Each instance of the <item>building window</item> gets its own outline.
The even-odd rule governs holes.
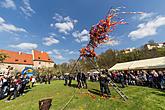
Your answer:
[[[24,62],[27,62],[25,59]]]
[[[41,62],[38,63],[41,64]]]
[[[18,61],[18,59],[15,59],[15,61]]]
[[[41,59],[39,56],[38,59]]]
[[[49,58],[48,60],[50,60]]]

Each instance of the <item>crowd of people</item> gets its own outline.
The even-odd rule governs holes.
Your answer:
[[[80,88],[87,88],[87,80],[86,82],[87,78],[85,74],[86,73],[80,72],[78,72],[77,77],[77,81],[78,83],[77,87]]]
[[[165,70],[157,70],[159,71],[155,70],[130,70],[128,71],[112,71],[108,73],[108,75],[114,82],[122,84],[121,85],[121,87],[124,87],[129,85],[146,86],[153,88],[157,88],[163,90],[165,89]],[[99,79],[99,74],[95,74],[97,73],[89,75],[89,78],[92,82],[100,80]]]
[[[86,80],[88,79],[93,82],[98,81],[99,81],[100,85],[100,95],[104,97],[110,97],[111,95],[111,93],[108,85],[109,85],[111,80],[113,80],[113,82],[120,84],[119,86],[123,88],[129,85],[143,86],[160,89],[161,90],[165,90],[165,70],[158,71],[154,70],[140,70],[122,71],[118,71],[108,72],[108,70],[104,70],[100,73],[86,74],[79,72],[78,72],[76,77],[77,81],[77,87],[79,88],[84,87],[84,83],[85,84],[87,88],[87,85]],[[64,77],[65,81],[65,85],[67,85],[67,80],[73,79],[75,78],[70,78],[70,75],[67,75]],[[68,85],[71,85],[71,81],[70,80]]]
[[[80,89],[81,88],[87,88],[87,80],[91,80],[92,82],[97,81],[99,81],[100,85],[100,92],[103,97],[106,93],[106,96],[110,97],[111,93],[109,89],[109,85],[111,80],[112,80],[116,83],[119,83],[123,88],[129,85],[144,86],[150,87],[152,88],[156,88],[161,90],[165,90],[165,70],[159,70],[161,71],[153,70],[140,70],[118,71],[114,71],[108,72],[108,70],[104,70],[100,73],[88,74],[86,74],[82,72],[77,72],[77,74],[73,74],[65,73],[63,77],[65,81],[64,85],[72,86],[72,80],[77,80],[77,84],[76,87]],[[15,76],[4,74],[0,74],[0,99],[4,99],[6,97],[7,101],[6,99],[7,102],[11,100],[12,99],[14,99],[19,96],[24,95],[26,89],[28,89],[31,87],[33,87],[35,82],[37,81],[41,83],[50,84],[50,80],[54,77],[50,74],[33,77],[29,77],[25,74],[24,74],[19,73]],[[30,87],[29,82],[31,82],[31,86]]]
[[[28,89],[30,89],[31,87],[29,83],[30,82],[32,82],[32,88],[34,84],[36,82],[35,77],[29,77],[25,74],[18,73],[17,75],[4,74],[0,74],[0,99],[2,99],[6,98],[6,102],[9,102],[12,98],[12,100],[19,96],[23,95],[25,94],[25,90]]]
[[[88,79],[87,75],[84,74],[86,73],[81,72],[77,72],[77,74],[75,75],[67,73],[64,74],[64,79],[65,81],[64,85],[67,86],[65,85],[72,86],[72,80],[77,80],[77,86],[76,87],[80,89],[81,88],[86,88],[87,90],[87,77]]]
[[[45,84],[50,84],[53,77],[50,73],[45,75],[40,75],[38,74],[30,76],[26,73],[23,74],[18,72],[16,73],[14,73],[10,70],[14,70],[9,68],[6,72],[0,73],[0,100],[3,99],[7,99],[4,101],[9,102],[14,99],[22,95],[26,95],[25,94],[28,90],[29,89],[33,87],[34,87],[34,86],[36,82],[40,82],[40,84],[44,83]]]
[[[115,82],[120,83],[121,83],[122,87],[124,87],[128,85],[146,86],[154,88],[157,88],[163,90],[165,89],[165,70],[155,71],[157,70],[141,70],[135,71],[131,70],[133,71],[119,71],[111,72],[111,77]]]
[[[110,94],[110,90],[108,86],[110,81],[110,75],[109,75],[107,70],[103,70],[105,71],[101,71],[103,72],[99,74],[92,74],[95,76],[91,77],[93,76],[89,74],[85,74],[84,72],[80,72],[76,71],[78,72],[74,75],[69,73],[65,73],[64,76],[65,83],[64,84],[65,86],[69,85],[67,86],[73,86],[72,81],[73,80],[77,80],[77,85],[73,87],[76,87],[80,89],[80,88],[84,88],[86,89],[88,88],[87,81],[87,80],[91,80],[92,82],[97,81],[99,81],[100,85],[100,93],[101,93],[100,95],[104,97],[110,97],[111,93]]]
[[[50,84],[52,82],[50,82],[53,77],[54,76],[50,74],[47,74],[43,75],[37,76],[37,78],[36,78],[39,83],[40,81],[40,84],[45,83],[46,84]]]

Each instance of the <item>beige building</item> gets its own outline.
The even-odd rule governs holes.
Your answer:
[[[41,51],[36,50],[32,50],[32,54],[29,54],[21,52],[17,52],[6,50],[0,50],[0,53],[3,53],[7,55],[9,57],[7,58],[1,63],[0,64],[0,71],[2,72],[6,72],[10,66],[11,68],[12,66],[13,70],[21,71],[26,67],[42,68],[43,67],[54,67],[54,63],[53,61],[48,54],[48,53]]]
[[[163,43],[159,43],[156,45],[152,45],[148,44],[146,45],[148,50],[151,50],[155,48],[161,48],[165,47],[165,42]]]
[[[45,67],[54,67],[54,63],[48,54],[48,53],[41,51],[36,50],[32,50],[33,65],[34,68]]]
[[[132,51],[136,49],[134,48],[128,48],[124,50],[125,55],[126,54],[132,52],[134,52]]]

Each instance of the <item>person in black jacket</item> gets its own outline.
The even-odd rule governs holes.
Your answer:
[[[125,78],[124,73],[120,72],[120,79],[121,87],[124,88],[125,88]]]
[[[110,88],[109,90],[108,84],[110,80],[108,76],[108,73],[106,71],[102,71],[102,74],[98,75],[101,77],[99,77],[100,85],[101,96],[105,97],[107,94],[107,97],[110,97],[111,93],[110,92]]]
[[[29,80],[26,74],[25,74],[21,76],[21,83],[22,85],[20,91],[20,95],[24,95],[24,91],[26,88],[26,86],[29,82]]]
[[[3,97],[3,87],[2,89],[3,81],[3,76],[4,75],[0,74],[0,99],[4,98]]]
[[[72,80],[73,79],[73,75],[71,74],[69,74],[69,81],[68,86],[71,86]]]
[[[46,77],[48,84],[52,83],[50,82],[52,77],[50,73],[46,75]]]
[[[12,95],[14,100],[17,96],[17,92],[16,79],[13,77],[10,82],[10,89],[8,97],[6,101],[7,102],[9,102],[9,100],[10,102]]]
[[[64,76],[65,83],[64,84],[65,86],[68,85],[69,75],[69,73],[65,73]]]
[[[82,86],[81,81],[82,83],[81,79],[82,77],[82,73],[80,72],[78,72],[77,77],[77,83],[78,81],[77,87],[80,89]]]
[[[81,79],[83,88],[86,88],[87,90],[87,80],[86,82],[87,78],[85,74],[86,73],[82,73],[82,75]]]

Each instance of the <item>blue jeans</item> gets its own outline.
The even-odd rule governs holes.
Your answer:
[[[100,83],[100,85],[101,95],[105,94],[104,93],[108,95],[109,97],[111,95],[108,85],[109,84],[104,83]]]
[[[165,80],[161,80],[160,85],[161,85],[161,89],[164,89],[165,87]]]

